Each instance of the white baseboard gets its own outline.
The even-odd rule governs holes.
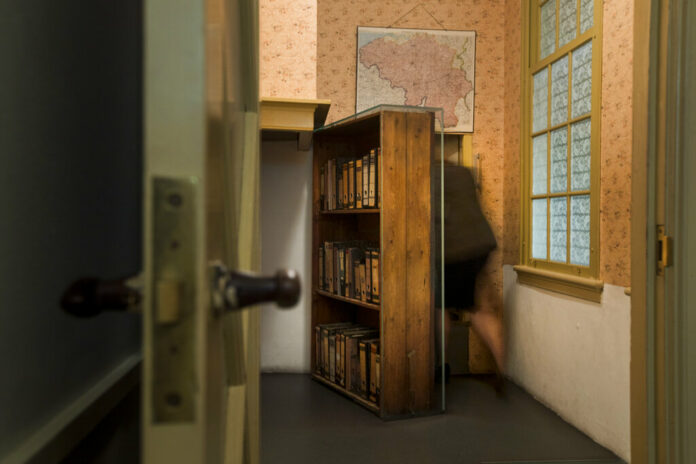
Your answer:
[[[8,455],[0,458],[0,464],[38,464],[49,463],[53,464],[63,459],[123,398],[130,391],[136,386],[140,379],[140,369],[142,358],[140,354],[130,356],[90,388],[76,400],[61,411],[22,443],[18,444],[17,448]]]

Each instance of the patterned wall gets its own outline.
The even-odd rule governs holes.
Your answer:
[[[601,156],[600,225],[600,278],[607,283],[620,286],[630,286],[630,221],[632,130],[632,70],[633,34],[633,0],[605,0],[603,14],[602,105],[601,128]],[[505,166],[506,180],[504,192],[504,264],[515,264],[519,262],[519,164],[520,112],[519,108],[520,44],[520,0],[506,0],[505,49]]]
[[[316,60],[317,26],[317,0],[260,0],[260,96],[316,99]]]
[[[521,5],[520,0],[505,0],[505,79],[504,150],[504,170],[505,174],[504,193],[503,261],[504,264],[519,264],[520,230],[520,102],[521,19]]]
[[[630,286],[630,221],[632,145],[633,37],[634,0],[604,0],[603,18],[602,106],[601,131],[601,144],[600,249],[600,276],[605,282],[621,286]]]
[[[504,57],[505,21],[504,0],[429,0],[425,1],[403,0],[318,0],[317,28],[318,32],[317,51],[317,97],[330,99],[332,103],[328,119],[332,121],[355,113],[356,59],[356,40],[357,26],[395,27],[433,29],[464,30],[476,30],[476,62],[473,152],[482,155],[482,205],[501,247],[490,258],[488,268],[498,294],[502,296],[503,193],[504,177]],[[482,357],[480,361],[481,370],[487,370],[490,361]],[[481,352],[477,347],[472,347],[475,352]]]

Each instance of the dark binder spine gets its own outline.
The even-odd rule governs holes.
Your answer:
[[[365,302],[372,302],[372,279],[371,275],[372,271],[371,258],[371,250],[366,248],[365,253],[365,278],[366,282],[365,295]]]
[[[348,163],[346,162],[342,164],[342,208],[348,209],[349,205],[348,196],[349,192],[348,191],[349,186],[348,183],[349,180]]]
[[[354,209],[355,207],[355,161],[349,161],[348,166],[348,209]]]
[[[319,270],[318,285],[317,285],[320,290],[324,290],[325,280],[325,276],[324,274],[325,270],[324,249],[323,245],[320,245],[318,251],[318,264]]]
[[[355,207],[359,209],[363,208],[362,201],[362,187],[363,183],[362,162],[362,158],[358,158],[355,162]]]
[[[339,289],[338,294],[341,296],[345,296],[346,277],[345,266],[345,250],[344,246],[340,246],[338,251],[339,271]]]
[[[325,198],[325,170],[323,166],[320,169],[320,193],[319,206],[320,210],[324,210],[325,208],[324,204]]]
[[[366,208],[370,205],[368,204],[369,198],[369,155],[364,155],[362,158],[363,173],[362,180],[363,184],[362,189],[363,189],[362,200],[362,204],[363,208]]]
[[[371,293],[372,303],[380,303],[380,271],[379,273],[380,265],[380,259],[379,250],[373,248],[370,253],[371,253]]]
[[[374,149],[370,151],[369,158],[369,181],[368,202],[368,206],[371,208],[375,207],[375,191],[377,179],[376,178],[375,151]]]

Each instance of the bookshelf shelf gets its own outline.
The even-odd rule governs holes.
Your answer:
[[[364,407],[378,414],[380,409],[378,405],[374,403],[369,401],[364,398],[349,391],[343,387],[332,382],[317,374],[313,373],[312,376],[313,379],[337,391],[355,401]]]
[[[372,310],[379,311],[380,307],[378,304],[370,303],[355,299],[351,298],[344,297],[321,290],[317,289],[315,291],[316,293],[325,297],[330,298],[366,308]]]
[[[431,277],[434,264],[434,241],[430,168],[435,157],[435,111],[421,108],[379,107],[372,113],[338,122],[315,131],[313,156],[312,279],[312,310],[311,371],[314,379],[355,401],[384,419],[428,415],[442,409],[435,383],[435,345],[434,341],[435,313],[435,281]],[[366,157],[372,158],[369,163],[368,186],[375,174],[374,192],[376,208],[325,210],[327,201],[335,206],[335,196],[358,189],[358,166],[366,167]],[[380,303],[375,304],[341,296],[326,289],[347,285],[349,293],[378,291]],[[358,270],[362,289],[351,290]],[[330,379],[347,380],[353,380],[343,387]],[[376,404],[365,399],[366,394],[379,398]],[[339,165],[348,175],[338,176]]]
[[[321,215],[341,215],[364,214],[379,214],[381,209],[375,208],[368,209],[353,209],[343,210],[321,211]]]

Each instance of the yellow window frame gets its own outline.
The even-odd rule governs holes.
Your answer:
[[[603,284],[599,279],[599,236],[601,93],[602,29],[602,0],[593,0],[593,26],[543,59],[539,59],[540,10],[543,5],[550,1],[556,2],[556,42],[558,44],[560,0],[530,0],[523,3],[522,20],[521,113],[521,178],[520,265],[515,266],[520,282],[594,301],[600,301]],[[548,87],[552,84],[550,65],[592,40],[592,68],[591,109],[589,116],[591,121],[590,164],[590,190],[583,192],[572,192],[570,181],[570,153],[571,137],[567,138],[568,150],[568,177],[567,191],[560,196],[570,197],[582,193],[590,193],[590,265],[586,266],[550,261],[550,209],[547,207],[547,259],[534,259],[531,254],[532,165],[533,75],[544,68],[548,69]],[[546,134],[550,134],[556,128],[550,124],[551,94],[549,90]],[[567,256],[570,256],[570,208],[568,207],[567,232]],[[569,58],[569,109],[571,105],[572,79],[572,62]],[[577,0],[576,32],[580,32],[580,23],[581,0]],[[587,119],[587,114],[574,119],[570,114],[568,120],[560,126],[569,126],[575,121]],[[551,163],[547,162],[547,182],[550,182]],[[546,199],[556,196],[547,189]],[[551,156],[547,149],[547,157]]]

